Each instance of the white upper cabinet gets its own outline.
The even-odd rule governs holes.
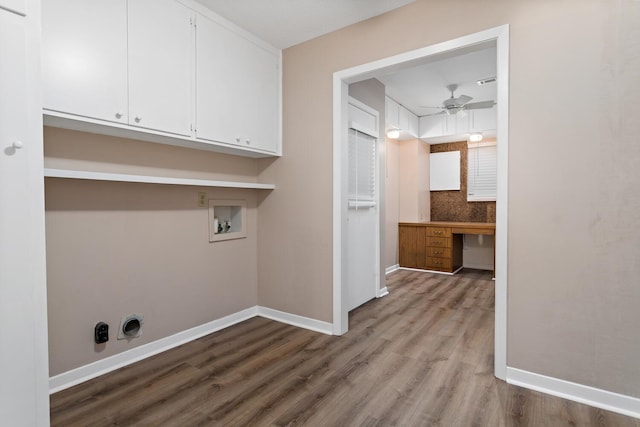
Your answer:
[[[196,134],[198,139],[211,140],[258,150],[276,152],[278,148],[279,134],[279,96],[280,90],[279,55],[256,44],[219,23],[200,15],[197,18],[196,41]]]
[[[497,127],[497,112],[495,104],[492,108],[473,110],[470,116],[470,122],[469,127],[471,132],[479,132],[489,130],[495,130]]]
[[[281,154],[281,94],[280,51],[269,46],[191,0],[47,0],[42,2],[43,64],[45,124],[55,126],[199,149],[256,157]]]
[[[466,139],[471,132],[483,132],[487,135],[494,134],[497,124],[496,109],[494,105],[494,108],[473,110],[451,115],[443,114],[439,114],[419,117],[420,139],[429,139],[431,143],[448,142]]]
[[[193,68],[192,11],[174,0],[128,0],[128,65],[129,87],[129,125],[159,130],[187,136],[191,134],[191,123]]]
[[[94,0],[47,0],[42,2],[42,72],[44,81],[43,92],[43,104],[45,109],[55,111],[72,113],[91,118],[123,123],[127,123],[128,108],[127,91],[127,0],[98,1]]]
[[[419,120],[418,116],[410,112],[409,111],[408,118],[408,132],[411,136],[415,138],[419,136]]]
[[[386,120],[387,128],[401,129],[399,115],[400,117],[400,105],[390,98],[386,96],[385,100],[386,114]]]
[[[432,115],[423,116],[419,118],[419,128],[420,132],[419,137],[421,138],[425,138],[442,137],[445,132],[445,127],[446,119],[444,114],[438,114]]]
[[[404,140],[419,137],[419,118],[405,107],[399,104],[389,97],[385,97],[385,113],[386,129],[397,129],[401,131],[401,135],[399,139]]]

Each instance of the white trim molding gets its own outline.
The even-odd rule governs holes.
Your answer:
[[[348,314],[346,302],[346,269],[349,261],[345,258],[346,236],[346,214],[345,199],[346,153],[343,142],[348,128],[346,109],[348,101],[348,84],[380,76],[406,67],[413,66],[428,57],[450,51],[472,47],[486,43],[495,43],[497,51],[497,141],[497,160],[498,174],[496,214],[495,280],[495,345],[494,372],[496,377],[504,380],[506,376],[507,332],[507,298],[508,188],[509,90],[509,24],[500,26],[425,47],[395,55],[334,72],[333,77],[333,219],[332,223],[333,251],[333,311],[334,333],[338,336],[348,331]]]
[[[379,298],[383,297],[389,294],[387,287],[382,287],[384,288],[379,289],[377,293],[376,297]]]
[[[640,399],[580,384],[538,374],[511,367],[507,367],[507,383],[559,397],[628,416],[640,419]]]
[[[204,324],[117,354],[77,368],[49,378],[49,392],[52,394],[97,377],[120,368],[168,350],[209,334],[226,328],[254,317],[258,315],[258,307],[255,306]]]
[[[257,306],[257,315],[269,319],[302,328],[329,335],[333,335],[333,324],[331,323],[318,320],[281,311],[265,307]]]
[[[388,267],[386,267],[385,272],[386,275],[390,274],[400,269],[400,268],[399,264],[396,264]]]
[[[71,370],[49,378],[49,393],[52,394],[126,366],[210,334],[221,330],[257,316],[322,333],[331,335],[333,331],[333,324],[260,306],[254,306],[249,308],[178,333],[134,348]]]

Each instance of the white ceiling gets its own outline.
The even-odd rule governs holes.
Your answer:
[[[283,49],[350,25],[384,13],[412,2],[416,0],[232,0],[195,0],[232,22],[268,42],[275,47]]]
[[[417,115],[422,116],[440,112],[435,108],[420,108],[424,106],[440,107],[443,101],[452,95],[445,87],[450,84],[458,84],[459,88],[455,92],[456,97],[463,94],[473,97],[473,102],[496,100],[496,84],[492,83],[481,86],[477,85],[477,80],[496,76],[496,48],[492,46],[487,48],[444,58],[421,65],[378,77],[385,85],[387,95]]]

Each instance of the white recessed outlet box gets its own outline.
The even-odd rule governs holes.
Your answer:
[[[246,238],[247,234],[246,229],[246,200],[209,200],[209,241],[212,242],[242,238]]]

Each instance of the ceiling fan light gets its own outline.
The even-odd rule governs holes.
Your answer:
[[[472,142],[478,142],[482,141],[483,137],[482,133],[471,133],[469,137],[469,141]]]
[[[400,135],[400,130],[396,129],[392,129],[388,131],[387,132],[387,138],[392,139],[398,139]]]

